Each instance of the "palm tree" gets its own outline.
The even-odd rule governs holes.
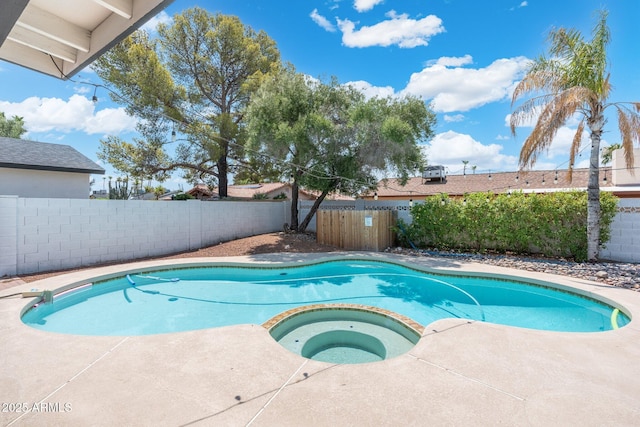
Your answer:
[[[462,160],[464,166],[463,167],[463,175],[466,176],[466,170],[467,164],[470,162],[467,160]]]
[[[587,43],[577,30],[561,28],[550,32],[550,58],[542,56],[533,61],[522,81],[517,85],[512,97],[512,105],[527,93],[535,94],[514,110],[510,122],[513,136],[517,126],[527,122],[537,116],[537,123],[523,144],[519,160],[521,168],[533,167],[539,154],[549,148],[557,132],[571,118],[577,115],[580,120],[570,151],[569,179],[570,179],[575,157],[579,150],[582,134],[586,126],[590,132],[591,148],[587,194],[587,217],[588,261],[596,261],[599,252],[600,232],[599,152],[602,133],[607,120],[604,113],[608,107],[616,108],[618,122],[627,168],[633,168],[633,143],[640,141],[640,102],[628,102],[608,103],[611,87],[607,65],[606,48],[610,40],[610,33],[606,23],[608,12],[601,10],[593,33],[593,39]]]

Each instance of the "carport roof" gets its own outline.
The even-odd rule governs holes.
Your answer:
[[[0,3],[0,59],[17,64],[36,71],[63,79],[69,78],[87,66],[111,47],[126,37],[170,4],[172,0],[3,0]]]

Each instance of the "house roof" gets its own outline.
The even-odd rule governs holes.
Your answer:
[[[256,194],[265,194],[280,190],[284,190],[288,184],[279,182],[277,183],[264,183],[241,185],[229,185],[227,189],[228,197],[250,199]],[[209,197],[217,196],[217,188],[211,189],[205,184],[198,184],[186,192],[193,195],[199,193]]]
[[[174,0],[97,0],[93,1],[81,0],[1,0],[0,5],[0,58],[33,70],[64,79],[72,76],[87,66],[111,47],[126,37],[170,4]]]
[[[279,182],[274,183],[265,183],[241,185],[232,185],[228,186],[228,194],[230,197],[245,198],[252,198],[256,194],[267,194],[278,191],[286,192],[286,187],[290,184]]]
[[[445,176],[443,180],[436,179],[428,180],[418,177],[410,178],[406,185],[402,186],[399,179],[382,180],[378,183],[377,192],[379,197],[400,199],[421,198],[444,193],[450,196],[462,196],[467,193],[485,192],[502,193],[512,191],[535,192],[539,193],[572,189],[586,189],[588,181],[588,169],[573,169],[573,179],[569,182],[567,170],[537,170],[522,172],[502,172]],[[600,189],[613,188],[611,171],[611,167],[602,167],[600,171]],[[369,193],[366,197],[372,197],[373,193]]]
[[[30,141],[4,137],[0,137],[0,167],[10,168],[54,171],[97,174],[104,174],[105,170],[76,150],[72,146]]]
[[[276,182],[274,183],[261,183],[241,185],[229,185],[227,189],[229,197],[245,199],[252,199],[257,194],[271,194],[277,192],[282,192],[286,193],[287,189],[291,189],[291,184],[284,182]],[[205,184],[198,184],[194,187],[186,192],[193,195],[200,193],[208,197],[217,196],[217,188],[211,189]],[[330,200],[341,200],[348,199],[352,200],[354,198],[336,194],[326,197]],[[320,193],[300,189],[301,193],[306,195],[311,198],[317,198]]]

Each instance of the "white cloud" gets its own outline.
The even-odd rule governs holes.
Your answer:
[[[351,86],[363,93],[367,99],[375,97],[383,98],[390,97],[394,96],[395,93],[393,88],[389,86],[382,87],[374,86],[369,83],[365,81],[354,81],[344,84],[350,86]]]
[[[459,58],[452,58],[444,57],[434,63],[429,64],[422,71],[412,74],[409,82],[403,92],[431,101],[435,112],[443,112],[466,111],[490,103],[510,98],[516,83],[529,64],[529,60],[524,57],[519,57],[495,60],[492,64],[484,68],[462,68],[461,65],[472,63],[472,59],[469,55]]]
[[[73,91],[77,94],[82,95],[87,94],[92,91],[92,90],[93,89],[86,85],[76,85],[75,87],[74,85]]]
[[[444,121],[449,123],[454,122],[459,122],[464,121],[465,117],[464,115],[460,114],[453,115],[449,115],[445,114],[444,117]]]
[[[529,6],[527,1],[522,1],[519,5],[515,7],[512,7],[508,10],[513,11],[517,9],[522,8]]]
[[[393,10],[387,14],[390,19],[378,23],[372,26],[364,26],[356,30],[356,24],[348,19],[342,20],[338,18],[338,26],[343,34],[342,40],[344,45],[348,47],[354,47],[387,46],[396,45],[402,48],[411,48],[419,46],[427,46],[431,37],[445,31],[441,19],[434,15],[430,15],[420,20],[410,19],[407,14],[397,15]]]
[[[162,11],[153,17],[143,25],[142,25],[141,29],[149,33],[154,33],[157,31],[157,27],[159,23],[170,25],[174,19],[164,11]]]
[[[383,2],[385,0],[354,0],[354,8],[359,12],[364,12],[372,9],[377,5]]]
[[[48,132],[52,131],[63,132],[81,131],[90,134],[112,134],[122,132],[131,131],[135,129],[136,120],[126,114],[124,108],[107,108],[96,112],[94,103],[85,97],[74,93],[67,101],[59,98],[48,98],[30,97],[19,103],[0,101],[0,111],[11,117],[16,115],[24,118],[25,126],[29,132]]]
[[[462,57],[442,57],[432,61],[427,61],[427,67],[439,66],[444,67],[460,67],[464,65],[473,64],[473,59],[471,55],[467,54]]]
[[[497,144],[484,145],[469,135],[458,133],[454,131],[448,131],[446,132],[437,134],[424,148],[430,165],[442,165],[448,168],[450,173],[461,173],[463,166],[462,160],[468,160],[467,170],[471,170],[471,166],[477,166],[477,172],[491,170],[495,171],[504,170],[513,170],[517,169],[517,157],[501,154],[504,146]]]
[[[122,132],[134,131],[137,121],[137,120],[127,114],[124,108],[107,108],[97,112],[94,116],[88,117],[83,126],[85,132],[89,134],[105,134],[116,135]]]
[[[315,9],[311,12],[310,16],[313,21],[318,25],[327,31],[331,32],[335,32],[336,30],[335,26],[326,18],[324,16],[320,15],[317,9]]]

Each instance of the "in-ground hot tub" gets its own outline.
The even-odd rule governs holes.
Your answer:
[[[425,328],[410,319],[390,311],[368,306],[345,304],[323,304],[299,307],[279,315],[264,324],[274,339],[289,350],[306,358],[331,363],[350,364],[374,362],[396,357],[409,351],[419,340]]]

